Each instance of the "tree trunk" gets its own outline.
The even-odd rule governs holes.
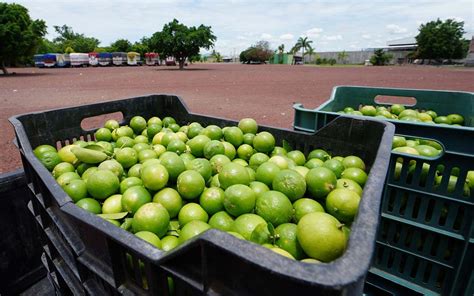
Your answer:
[[[304,65],[305,64],[304,57],[304,46],[302,49],[302,64]]]
[[[184,69],[185,60],[180,60],[179,63],[179,69],[182,70]]]
[[[1,63],[1,70],[3,71],[4,75],[8,75],[9,74],[7,68],[6,69],[5,63],[3,60]]]

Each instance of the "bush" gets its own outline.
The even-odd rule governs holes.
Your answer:
[[[337,63],[336,59],[329,59],[329,63],[331,66]]]
[[[384,53],[383,49],[378,49],[374,51],[374,55],[370,58],[370,61],[373,65],[378,66],[382,66],[388,64],[388,63],[393,57],[393,55],[385,52]]]

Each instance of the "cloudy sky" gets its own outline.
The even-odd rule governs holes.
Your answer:
[[[242,50],[259,40],[268,40],[274,48],[283,43],[288,51],[300,36],[308,36],[312,41],[316,51],[349,50],[359,50],[363,48],[385,46],[387,41],[416,35],[420,24],[438,18],[453,18],[465,21],[466,39],[474,33],[474,1],[470,0],[431,1],[427,0],[371,0],[351,0],[315,1],[295,0],[291,1],[243,0],[210,0],[200,1],[182,0],[100,1],[68,1],[18,0],[6,2],[16,2],[28,8],[32,17],[45,20],[49,28],[48,38],[54,38],[53,25],[68,24],[74,31],[98,38],[104,47],[117,39],[124,38],[134,41],[160,30],[164,24],[175,18],[187,25],[209,24],[217,37],[216,50],[225,55],[237,54]]]

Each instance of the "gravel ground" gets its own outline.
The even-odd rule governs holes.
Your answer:
[[[244,117],[253,117],[261,124],[291,128],[293,117],[292,103],[299,102],[308,107],[314,108],[327,100],[333,87],[337,85],[354,85],[474,91],[474,69],[458,68],[444,68],[413,66],[375,67],[328,67],[269,65],[203,64],[196,64],[183,71],[167,67],[125,67],[103,68],[47,69],[22,68],[13,70],[18,74],[6,77],[0,76],[0,126],[2,133],[0,144],[0,174],[21,167],[19,154],[12,142],[14,134],[8,119],[12,115],[54,108],[87,104],[94,102],[111,100],[153,93],[172,93],[181,96],[192,111],[209,115],[229,118],[237,120]]]

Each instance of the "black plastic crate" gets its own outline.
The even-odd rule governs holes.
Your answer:
[[[39,234],[36,230],[34,219],[28,213],[27,204],[30,199],[30,192],[27,186],[23,170],[18,170],[0,175],[0,201],[2,205],[0,208],[0,277],[2,280],[0,287],[0,294],[5,295],[15,295],[25,290],[45,276],[46,272],[41,263],[40,258],[42,251],[40,241]]]
[[[152,294],[168,294],[168,277],[174,278],[174,292],[178,295],[201,294],[228,294],[232,295],[249,294],[271,295],[286,293],[318,293],[328,295],[357,295],[361,293],[374,248],[374,240],[379,218],[379,208],[383,184],[386,174],[394,128],[392,124],[368,119],[341,118],[314,134],[267,127],[259,127],[274,134],[279,146],[284,139],[294,148],[307,153],[316,148],[321,148],[338,155],[359,155],[371,169],[359,208],[359,214],[352,226],[352,231],[347,250],[342,257],[329,264],[307,264],[290,260],[251,243],[237,239],[230,235],[216,230],[210,230],[169,253],[165,253],[106,221],[75,206],[51,175],[36,158],[31,149],[41,144],[51,144],[59,147],[78,139],[92,139],[94,130],[81,129],[81,120],[90,117],[115,112],[122,112],[125,123],[137,114],[146,117],[157,116],[172,116],[181,124],[196,121],[204,125],[215,124],[219,126],[236,125],[238,122],[191,113],[179,97],[171,95],[151,95],[149,96],[21,115],[10,118],[15,129],[26,174],[36,195],[41,195],[45,208],[53,207],[60,209],[57,222],[59,230],[62,223],[71,226],[72,233],[61,232],[68,244],[78,239],[78,246],[70,246],[75,254],[80,278],[84,283],[95,277],[97,283],[112,287],[119,293]]]

